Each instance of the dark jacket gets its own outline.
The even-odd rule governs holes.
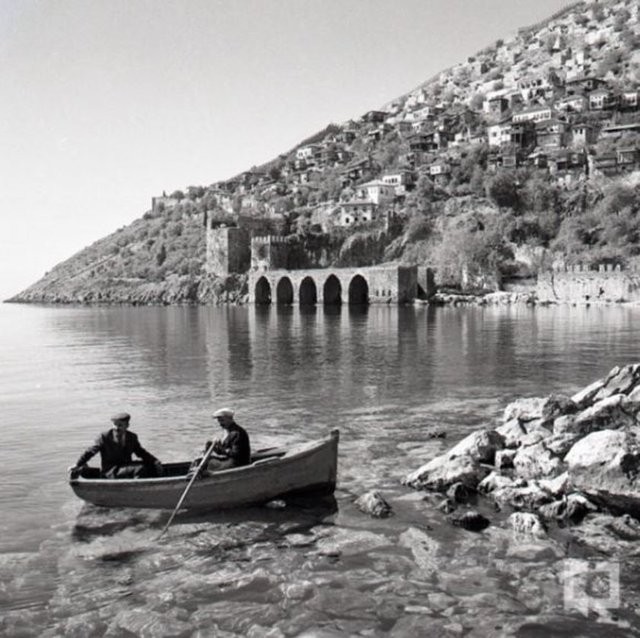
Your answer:
[[[233,466],[243,466],[251,463],[251,456],[249,436],[243,428],[234,422],[230,425],[226,435],[222,440],[215,442],[213,451],[218,455],[233,460]]]
[[[114,428],[100,434],[93,445],[82,454],[78,460],[77,465],[82,466],[97,453],[100,452],[101,460],[101,468],[102,474],[106,474],[111,468],[127,465],[132,462],[132,453],[141,459],[146,464],[150,465],[158,462],[156,458],[144,449],[140,444],[136,434],[127,430],[124,434],[124,444],[120,445],[116,438],[116,432]]]

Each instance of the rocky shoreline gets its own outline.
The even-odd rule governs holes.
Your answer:
[[[174,305],[213,305],[228,304],[239,305],[248,303],[247,275],[230,275],[226,277],[207,276],[197,277],[176,275],[159,282],[139,280],[110,280],[102,282],[93,289],[89,290],[79,284],[75,286],[73,281],[62,287],[48,285],[43,281],[5,301],[9,303],[26,303],[70,305],[74,304],[89,305],[129,305],[133,306]]]
[[[545,306],[560,305],[585,306],[638,305],[637,301],[628,300],[594,299],[540,299],[534,289],[527,292],[521,291],[517,292],[497,291],[485,294],[471,294],[444,292],[438,292],[428,299],[420,302],[430,305],[445,306],[473,305],[480,306],[499,306],[516,305]]]
[[[467,527],[464,518],[478,526],[479,513],[468,509],[468,503],[478,498],[488,499],[495,509],[509,515],[509,524],[515,533],[544,539],[553,526],[572,529],[579,540],[606,553],[640,538],[640,363],[614,368],[605,376],[570,397],[556,394],[545,397],[519,399],[506,406],[501,424],[472,433],[447,451],[406,475],[402,482],[415,489],[440,494],[439,508],[451,517],[451,522]]]

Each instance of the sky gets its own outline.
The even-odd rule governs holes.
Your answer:
[[[541,20],[570,2],[563,0],[0,0],[0,299],[5,299],[38,280],[52,267],[97,240],[142,216],[150,207],[151,196],[193,185],[209,185],[273,158],[330,123],[340,123],[377,108],[421,84],[425,80],[521,27]]]

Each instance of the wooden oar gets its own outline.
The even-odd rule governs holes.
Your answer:
[[[198,477],[202,469],[206,464],[211,456],[214,447],[212,443],[207,450],[197,468],[186,487],[183,493],[165,526],[159,535],[156,540],[158,540],[163,536],[170,526],[174,518],[184,501],[192,485]]]

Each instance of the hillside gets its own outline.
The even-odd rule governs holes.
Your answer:
[[[152,207],[141,219],[72,256],[12,300],[17,301],[164,303],[204,303],[242,300],[246,292],[246,275],[220,278],[205,273],[205,220],[262,228],[277,234],[296,234],[304,243],[342,245],[333,263],[360,265],[390,261],[431,265],[440,285],[496,289],[512,278],[533,276],[554,262],[630,265],[638,253],[640,233],[637,172],[640,167],[640,24],[638,4],[630,0],[602,3],[576,3],[541,22],[498,41],[391,102],[346,123],[331,125],[261,167],[254,167],[231,179],[152,198]]]

